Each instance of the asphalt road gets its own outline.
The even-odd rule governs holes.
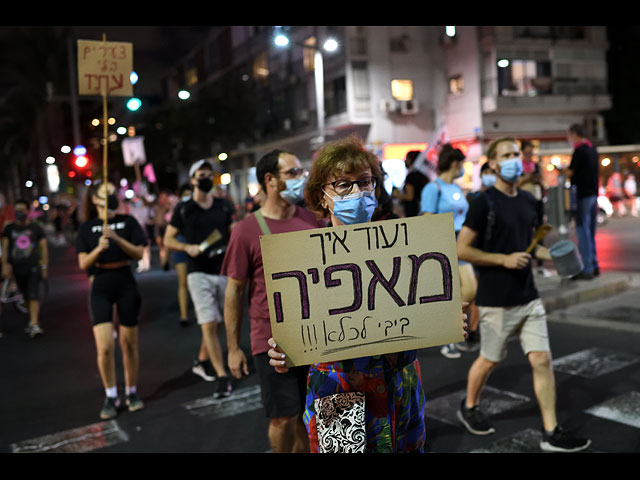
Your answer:
[[[212,401],[213,384],[204,381],[189,372],[200,343],[199,328],[193,324],[186,328],[179,327],[175,271],[165,272],[157,268],[137,275],[144,302],[140,331],[140,371],[139,392],[147,407],[136,414],[124,411],[113,421],[103,422],[97,417],[104,397],[95,361],[95,350],[87,308],[88,283],[85,274],[78,270],[72,248],[53,248],[50,291],[42,313],[43,336],[31,340],[24,332],[26,316],[8,307],[1,312],[0,327],[4,335],[0,342],[0,452],[187,453],[268,453],[267,429],[255,374],[234,383],[234,394],[225,401]],[[636,288],[607,299],[552,313],[549,324],[558,394],[558,417],[563,424],[592,439],[591,453],[610,452],[640,452],[640,291]],[[466,374],[476,354],[467,352],[461,359],[452,360],[442,357],[436,348],[422,350],[419,355],[427,400],[426,419],[428,431],[426,451],[436,453],[491,452],[537,452],[540,422],[528,365],[516,341],[509,343],[509,357],[491,376],[484,397],[498,432],[488,437],[474,437],[461,428],[454,416],[466,383]],[[243,322],[243,349],[249,353],[248,321]],[[122,390],[122,371],[119,367],[119,385]]]

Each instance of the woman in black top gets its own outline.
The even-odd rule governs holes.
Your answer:
[[[130,411],[143,409],[143,402],[137,397],[136,388],[138,378],[138,319],[141,303],[138,287],[132,272],[130,261],[141,259],[146,241],[142,228],[134,217],[115,213],[118,203],[115,186],[110,183],[95,182],[87,192],[85,200],[85,221],[79,228],[76,246],[80,268],[88,272],[91,285],[89,303],[97,354],[98,367],[106,394],[104,405],[100,413],[102,419],[115,418],[120,402],[117,394],[115,360],[115,349],[113,315],[113,305],[116,305],[119,323],[119,336],[124,368],[126,403]],[[103,231],[105,207],[107,211],[108,228]]]

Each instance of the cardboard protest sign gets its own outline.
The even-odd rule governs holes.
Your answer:
[[[300,365],[378,355],[463,341],[462,314],[456,245],[452,214],[448,213],[261,236],[260,240],[273,337],[287,356],[289,365]]]
[[[137,137],[131,137],[123,139],[121,143],[124,165],[127,166],[144,165],[146,162],[146,154],[144,144],[144,137],[139,136]]]
[[[133,90],[130,79],[133,63],[133,44],[126,42],[114,42],[83,40],[77,40],[78,66],[78,79],[79,95],[86,95],[132,96]]]

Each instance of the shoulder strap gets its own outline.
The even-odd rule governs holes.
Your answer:
[[[489,208],[489,209],[485,231],[484,241],[483,248],[485,250],[488,248],[490,239],[492,234],[492,230],[495,223],[495,213],[494,204],[492,196],[489,192],[492,189],[489,189],[484,192]]]
[[[437,177],[434,181],[435,185],[436,184],[438,191],[436,200],[435,205],[435,213],[437,214],[439,210],[439,203],[441,196],[441,186],[439,181]]]
[[[264,218],[260,209],[253,213],[264,235],[268,235],[271,234],[270,230],[265,219]]]

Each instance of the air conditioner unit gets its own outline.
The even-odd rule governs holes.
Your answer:
[[[380,100],[380,111],[383,113],[395,113],[399,108],[398,104],[399,103],[394,100],[393,100],[384,99]]]
[[[419,108],[418,102],[414,99],[415,100],[403,101],[399,102],[400,104],[400,113],[403,115],[413,115],[418,114]]]

